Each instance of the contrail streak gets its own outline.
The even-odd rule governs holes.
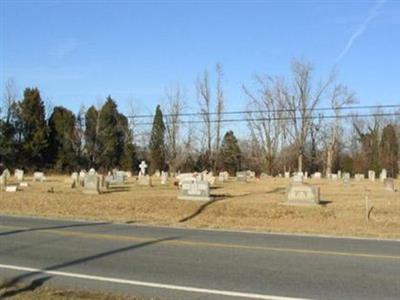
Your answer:
[[[349,52],[349,51],[352,47],[356,39],[360,37],[364,33],[368,26],[376,17],[381,7],[385,4],[386,0],[379,0],[371,9],[367,17],[358,27],[349,39],[346,45],[340,54],[336,59],[335,65],[336,64]]]

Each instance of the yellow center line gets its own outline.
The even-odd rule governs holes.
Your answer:
[[[302,254],[311,255],[327,255],[349,257],[371,258],[380,259],[400,260],[400,256],[394,255],[374,254],[351,252],[334,251],[316,250],[296,248],[273,247],[259,246],[249,246],[237,244],[231,244],[207,242],[184,240],[166,240],[159,243],[182,246],[197,246],[216,248],[241,249],[250,250],[255,250],[275,252],[281,252]],[[129,236],[94,233],[89,233],[85,232],[53,229],[34,229],[22,227],[0,225],[0,228],[6,228],[24,231],[38,231],[53,234],[64,236],[76,237],[92,239],[121,241],[134,242],[148,242],[155,239],[152,237],[147,237]]]

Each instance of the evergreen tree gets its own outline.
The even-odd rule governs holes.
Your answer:
[[[24,92],[24,98],[20,104],[19,111],[19,116],[22,126],[21,130],[22,142],[22,147],[24,162],[25,166],[32,168],[44,168],[46,161],[46,152],[48,148],[48,131],[45,119],[45,108],[38,89],[36,88],[27,88]]]
[[[123,142],[121,142],[121,131],[118,122],[120,118],[115,101],[109,96],[99,112],[99,125],[98,137],[97,141],[98,141],[99,156],[97,162],[98,166],[107,170],[118,166],[123,154]]]
[[[163,170],[165,165],[165,144],[164,140],[165,134],[165,127],[162,112],[160,106],[158,105],[155,113],[151,135],[149,147],[150,151],[150,169],[152,173],[156,170]]]
[[[76,117],[71,111],[63,107],[55,107],[52,114],[49,119],[49,129],[51,162],[53,163],[53,168],[59,171],[72,171],[77,165],[77,149],[79,146],[79,142],[76,129]]]
[[[84,134],[85,142],[85,149],[86,153],[89,163],[89,167],[96,167],[96,162],[98,154],[98,147],[97,142],[99,127],[98,129],[99,121],[99,113],[95,107],[91,106],[87,111],[85,115],[85,130]]]
[[[123,168],[124,170],[128,170],[133,171],[136,167],[138,162],[136,158],[136,150],[133,144],[132,131],[130,130],[127,118],[124,115],[120,114],[118,116],[118,132],[119,146],[122,150],[122,155],[119,162],[119,166]]]
[[[389,124],[383,129],[382,136],[380,144],[380,159],[382,167],[388,171],[388,176],[396,177],[398,173],[399,146],[396,135],[396,131],[393,125]]]
[[[235,172],[240,170],[241,164],[241,151],[239,146],[238,141],[233,132],[234,131],[227,131],[223,139],[219,153],[219,157],[220,157],[219,161],[222,162],[222,168],[227,171],[231,174],[235,174]]]

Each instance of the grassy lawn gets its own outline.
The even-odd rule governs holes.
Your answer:
[[[153,179],[154,187],[145,187],[137,185],[135,178],[131,178],[126,185],[112,188],[111,191],[98,195],[85,195],[80,188],[71,189],[66,182],[67,177],[59,176],[49,176],[47,182],[41,183],[37,182],[33,183],[30,178],[25,178],[29,185],[22,191],[15,193],[0,192],[0,213],[7,214],[73,218],[81,219],[153,224],[185,227],[234,229],[281,232],[308,233],[395,238],[400,238],[400,193],[386,192],[381,181],[370,182],[366,179],[362,182],[351,181],[351,185],[347,187],[340,181],[316,180],[308,180],[308,183],[318,185],[321,190],[321,199],[327,203],[319,207],[295,207],[282,204],[285,197],[285,190],[290,181],[282,178],[273,178],[265,180],[255,180],[248,183],[238,183],[231,181],[221,184],[217,183],[212,192],[216,199],[210,202],[183,201],[177,199],[178,189],[171,183],[166,186],[161,185],[159,179]],[[365,195],[368,195],[370,205],[373,207],[368,223],[365,217]],[[395,186],[400,189],[400,180],[396,180]]]

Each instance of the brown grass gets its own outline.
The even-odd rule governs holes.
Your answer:
[[[215,228],[304,233],[364,236],[387,238],[400,238],[400,192],[394,193],[385,191],[382,184],[379,180],[373,183],[366,180],[361,182],[352,181],[350,187],[345,187],[341,181],[308,180],[321,188],[321,199],[331,202],[321,207],[294,207],[281,204],[285,197],[285,188],[290,184],[288,180],[279,178],[243,183],[230,182],[219,184],[212,190],[212,194],[220,197],[211,203],[177,200],[177,188],[172,185],[162,186],[158,180],[153,180],[154,186],[150,188],[137,185],[133,178],[124,186],[113,188],[111,192],[105,193],[98,196],[84,195],[80,189],[71,189],[65,181],[68,177],[54,176],[44,183],[33,183],[28,181],[30,186],[23,191],[15,193],[0,192],[0,213],[7,214],[70,218],[153,224],[202,228]],[[365,197],[367,193],[373,208],[369,222],[365,218]],[[396,180],[396,186],[400,187],[400,181]],[[54,187],[54,193],[47,192]]]
[[[89,291],[51,287],[45,286],[31,289],[29,285],[21,284],[5,287],[0,284],[0,300],[3,297],[7,299],[18,300],[145,300],[145,299],[149,300],[151,298],[145,298],[130,296],[117,295],[108,293],[104,293]]]

